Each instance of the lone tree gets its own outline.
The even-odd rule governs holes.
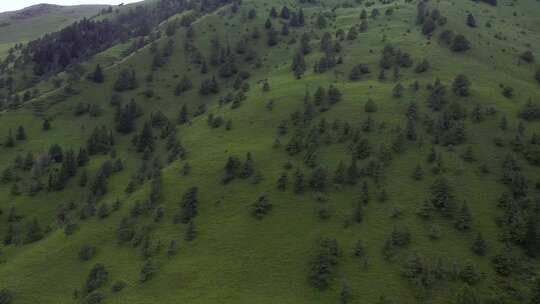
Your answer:
[[[471,85],[471,83],[469,79],[464,74],[460,74],[455,77],[452,85],[452,89],[453,91],[456,95],[464,97],[469,95],[469,89]]]
[[[96,83],[103,83],[105,79],[104,76],[103,71],[100,65],[98,64],[97,64],[92,74],[91,79]]]
[[[265,215],[269,213],[272,208],[272,205],[266,196],[260,196],[256,202],[252,205],[252,209],[251,213],[253,217],[259,220],[263,218]]]
[[[473,28],[477,26],[476,23],[476,21],[473,15],[471,14],[473,13],[469,13],[467,17],[467,18],[466,22],[469,27],[473,27]]]
[[[451,46],[451,50],[455,52],[463,52],[468,50],[471,48],[470,43],[464,35],[460,34],[456,35],[452,42]]]

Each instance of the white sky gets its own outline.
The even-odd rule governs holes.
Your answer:
[[[0,12],[17,10],[33,5],[43,3],[63,5],[69,5],[92,4],[102,4],[117,5],[121,3],[129,3],[141,1],[142,0],[80,0],[0,0]]]

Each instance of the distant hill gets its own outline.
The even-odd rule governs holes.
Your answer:
[[[0,13],[0,57],[6,54],[7,50],[15,43],[29,41],[37,38],[46,33],[59,30],[76,21],[86,17],[90,17],[96,14],[102,9],[109,7],[105,5],[92,5],[64,6],[45,4],[39,4],[15,11]]]

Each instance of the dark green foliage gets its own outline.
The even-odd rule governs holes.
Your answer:
[[[338,263],[338,258],[340,253],[336,239],[327,237],[324,237],[319,240],[317,252],[310,264],[309,272],[307,277],[308,281],[312,286],[321,290],[327,289],[331,281],[333,274]]]
[[[286,190],[288,186],[288,176],[286,172],[283,172],[280,176],[277,182],[277,188],[282,191]]]
[[[184,240],[190,242],[194,240],[197,236],[197,232],[194,221],[193,220],[188,223],[184,236]]]
[[[87,142],[86,149],[89,155],[101,154],[105,154],[109,152],[114,144],[114,139],[112,136],[112,132],[108,130],[104,125],[100,127],[96,127],[91,134]],[[59,152],[55,154],[60,155]],[[56,162],[61,161],[60,159]]]
[[[472,287],[467,284],[463,284],[465,285],[459,290],[458,291],[455,296],[455,302],[453,303],[460,304],[478,304],[482,303],[478,297],[476,293]]]
[[[471,48],[470,43],[464,35],[460,34],[459,34],[455,36],[450,47],[452,51],[457,52],[463,52],[468,50]]]
[[[119,281],[114,282],[111,288],[111,292],[116,293],[122,291],[126,286],[127,288],[127,283],[121,280],[117,280]]]
[[[4,142],[4,146],[10,148],[15,146],[15,141],[12,135],[12,133],[11,129],[10,129],[7,136],[6,137]]]
[[[487,251],[487,246],[486,242],[483,237],[482,234],[478,233],[474,240],[472,245],[471,248],[472,252],[480,256],[485,256]]]
[[[89,294],[84,298],[84,304],[95,304],[102,303],[105,297],[104,296],[102,293],[96,291]]]
[[[138,86],[138,82],[136,76],[136,74],[134,70],[123,69],[120,73],[114,85],[114,89],[119,92],[136,89]]]
[[[520,57],[523,60],[528,63],[531,63],[535,61],[535,58],[533,52],[529,50],[523,52]]]
[[[450,214],[454,211],[455,207],[454,198],[453,194],[451,193],[451,189],[446,178],[444,177],[438,177],[434,182],[431,187],[431,194],[430,201],[436,209],[440,210],[445,214]]]
[[[154,149],[154,137],[152,128],[150,123],[146,122],[143,127],[143,128],[140,133],[136,138],[137,138],[136,143],[136,148],[138,152],[153,151]]]
[[[219,91],[219,86],[217,81],[214,76],[210,79],[206,79],[202,81],[199,91],[200,94],[203,95],[217,94]]]
[[[355,65],[351,70],[349,77],[350,80],[360,80],[363,76],[371,73],[371,71],[368,65],[364,64],[357,64],[359,65]]]
[[[35,242],[40,240],[44,237],[44,233],[43,230],[38,222],[37,218],[34,218],[29,225],[27,229],[25,240],[26,243],[30,243]]]
[[[525,120],[530,121],[535,121],[540,119],[540,104],[534,103],[530,100],[522,107],[522,108],[519,113],[519,117]]]
[[[144,263],[140,272],[139,279],[140,282],[143,283],[147,282],[155,276],[159,270],[159,268],[158,264],[151,259],[147,259]]]
[[[397,252],[398,248],[406,247],[410,243],[411,237],[407,227],[403,226],[394,226],[394,227],[391,233],[385,241],[382,249],[383,259],[389,260],[393,258]]]
[[[472,222],[472,217],[469,210],[468,206],[465,202],[457,213],[454,225],[456,229],[461,230],[468,230],[471,228]]]
[[[191,222],[193,218],[197,215],[198,195],[198,188],[196,187],[191,187],[191,188],[187,190],[182,199],[182,222],[186,223]]]
[[[341,304],[347,304],[351,302],[353,297],[351,288],[346,284],[345,284],[341,290],[339,300]]]
[[[119,224],[119,225],[117,229],[117,238],[119,243],[123,243],[131,241],[133,239],[135,232],[133,228],[133,225],[129,218],[125,217],[124,217]]]
[[[531,304],[535,304],[540,303],[540,279],[536,278],[538,279],[535,279],[533,288],[532,289],[532,294],[531,298],[529,302]]]
[[[185,76],[184,76],[180,82],[178,84],[175,89],[175,95],[178,96],[187,91],[191,89],[192,89],[193,85],[190,79]]]
[[[425,59],[419,63],[418,64],[415,68],[415,72],[418,73],[422,73],[428,71],[430,68],[430,64],[428,60],[426,59]]]
[[[304,73],[306,69],[306,64],[304,59],[303,52],[299,51],[301,52],[297,52],[293,58],[293,62],[291,67],[295,76],[295,77],[300,78]]]
[[[96,253],[96,247],[91,245],[83,245],[79,251],[79,253],[78,255],[80,260],[83,261],[87,261],[91,259]]]
[[[271,210],[273,206],[269,200],[266,196],[260,196],[257,200],[252,206],[251,211],[251,215],[255,218],[259,220],[260,220],[268,214]]]
[[[92,81],[93,81],[96,83],[103,83],[105,79],[102,68],[101,67],[99,64],[97,64],[91,76]]]
[[[96,263],[90,272],[87,278],[85,285],[85,292],[89,294],[90,293],[99,288],[107,281],[108,277],[108,272],[103,264],[99,263]]]
[[[49,119],[45,119],[43,120],[42,129],[45,131],[47,131],[51,129],[50,119],[49,121]]]
[[[468,96],[469,94],[469,90],[471,83],[469,79],[465,75],[461,74],[460,74],[455,77],[452,85],[452,89],[455,94],[459,96]]]
[[[470,285],[473,285],[477,283],[480,279],[480,275],[476,269],[476,267],[473,263],[472,261],[467,261],[465,265],[460,271],[459,275],[461,280]]]
[[[12,303],[13,295],[13,294],[11,291],[11,290],[5,288],[0,290],[0,304],[8,304]]]
[[[477,26],[476,23],[476,21],[474,17],[470,12],[467,16],[466,23],[468,26],[473,28]]]
[[[226,184],[233,180],[237,175],[241,164],[239,159],[235,156],[230,156],[227,161],[225,168],[225,172],[221,183]]]
[[[25,130],[23,126],[19,126],[17,129],[16,138],[18,140],[26,140],[27,138],[27,136]]]

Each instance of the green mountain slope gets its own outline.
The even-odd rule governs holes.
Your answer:
[[[16,43],[27,42],[40,37],[46,33],[57,31],[78,20],[91,17],[97,14],[100,10],[108,8],[107,6],[101,5],[60,6],[54,5],[40,4],[17,11],[0,13],[0,58],[6,55],[9,49]]]
[[[535,303],[540,295],[538,279],[540,238],[540,103],[540,74],[534,58],[540,46],[537,0],[501,1],[495,6],[482,2],[447,0],[425,2],[425,11],[416,1],[302,1],[252,0],[224,5],[209,12],[195,4],[156,26],[133,53],[124,51],[137,39],[132,37],[89,58],[61,75],[35,76],[35,83],[19,91],[2,88],[7,103],[0,117],[0,167],[2,171],[0,189],[0,303]],[[23,83],[22,70],[31,71],[31,62],[21,68],[9,63],[3,78],[14,74]],[[460,33],[470,42],[469,50],[458,51]],[[43,93],[24,99],[14,97],[34,88]],[[79,152],[81,148],[90,154],[88,162]],[[98,62],[104,78],[93,70]],[[475,26],[466,18],[472,13]]]

